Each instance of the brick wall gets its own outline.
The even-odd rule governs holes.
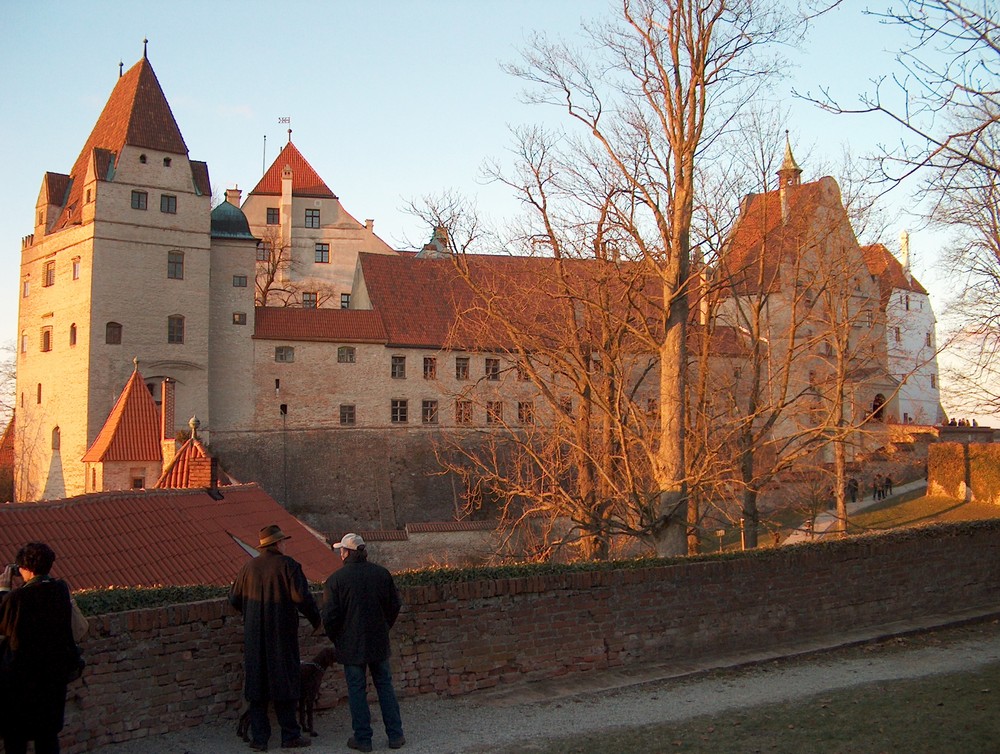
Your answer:
[[[759,551],[743,557],[713,559],[654,568],[527,577],[403,589],[404,609],[393,632],[397,688],[403,697],[418,694],[458,695],[504,683],[625,665],[704,657],[749,649],[762,650],[797,641],[900,621],[1000,607],[1000,519]],[[79,681],[70,689],[63,751],[73,754],[106,742],[132,739],[237,716],[241,705],[241,621],[221,600],[96,617],[84,646],[88,662],[85,687]],[[326,699],[342,698],[345,689],[339,672],[328,673]],[[324,643],[302,623],[303,657],[309,656]]]

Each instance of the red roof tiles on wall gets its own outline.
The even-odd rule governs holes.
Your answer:
[[[306,309],[302,308],[258,307],[255,311],[254,339],[335,342],[364,342],[385,343],[386,337],[379,314],[375,311],[326,308]]]
[[[339,564],[339,559],[317,536],[256,485],[222,488],[222,499],[216,500],[203,490],[163,491],[127,491],[91,494],[53,502],[0,505],[0,556],[11,562],[18,548],[30,541],[46,541],[58,555],[51,574],[67,580],[74,590],[109,587],[210,584],[223,585],[231,583],[240,567],[251,557],[234,538],[256,548],[260,528],[275,523],[292,538],[286,541],[285,552],[300,562],[309,581],[323,581]]]

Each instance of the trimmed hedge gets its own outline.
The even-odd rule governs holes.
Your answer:
[[[941,489],[942,494],[958,499],[964,499],[965,495],[964,485],[966,478],[966,446],[959,443],[938,443],[928,447],[928,478],[929,488],[935,486]]]
[[[978,501],[995,504],[1000,503],[1000,445],[994,444],[974,444],[969,446],[969,452],[970,482],[974,497]]]

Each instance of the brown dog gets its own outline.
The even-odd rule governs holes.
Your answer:
[[[321,650],[311,661],[300,663],[300,694],[298,710],[299,723],[303,733],[308,732],[312,737],[317,735],[313,726],[313,712],[320,695],[321,685],[325,670],[337,661],[337,653],[333,647],[328,647]],[[249,730],[250,718],[248,709],[240,715],[237,728],[237,735],[245,741],[250,741]]]

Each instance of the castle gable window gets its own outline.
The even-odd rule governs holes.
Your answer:
[[[321,263],[328,264],[330,261],[330,249],[328,243],[315,243],[314,258],[315,263]]]
[[[268,207],[266,210],[266,225],[278,225],[280,221],[280,217],[279,208],[272,207]]]
[[[320,228],[320,209],[305,209],[305,228]]]

